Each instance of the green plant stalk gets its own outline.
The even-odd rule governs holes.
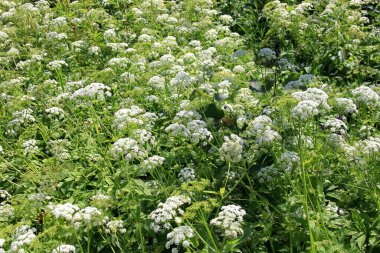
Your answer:
[[[304,165],[304,156],[302,151],[303,151],[301,143],[302,130],[302,123],[300,117],[299,120],[299,133],[298,146],[299,152],[302,177],[302,181],[304,193],[304,206],[307,219],[309,233],[311,248],[311,252],[314,253],[316,252],[315,248],[315,244],[313,235],[310,222],[310,217],[308,205],[308,190],[306,178],[306,171]]]

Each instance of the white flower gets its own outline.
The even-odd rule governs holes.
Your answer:
[[[346,115],[350,114],[355,115],[358,113],[356,105],[351,99],[345,98],[336,98],[336,106],[338,111],[343,114]]]
[[[366,86],[360,86],[352,91],[352,95],[354,96],[356,102],[357,102],[360,104],[367,105],[365,106],[376,108],[380,106],[380,96],[374,91],[370,88]]]
[[[242,230],[241,226],[243,222],[243,217],[247,213],[239,206],[231,204],[233,205],[223,206],[222,205],[221,212],[220,211],[217,218],[213,219],[210,221],[210,225],[212,225],[222,230],[223,237],[224,236],[230,238],[237,238],[238,236],[243,234],[243,230]]]
[[[114,143],[112,148],[111,149],[111,154],[115,157],[113,158],[118,159],[122,157],[127,161],[132,161],[136,159],[142,159],[147,156],[147,152],[142,148],[140,147],[138,142],[136,140],[129,138],[121,138]]]
[[[26,141],[22,144],[22,146],[24,149],[24,154],[34,154],[38,152],[39,150],[39,149],[37,145],[37,141],[33,139]]]
[[[35,228],[30,228],[29,226],[25,225],[18,228],[17,227],[13,236],[14,239],[11,244],[10,248],[8,252],[11,253],[16,252],[21,253],[19,252],[24,252],[23,247],[30,244],[36,236],[35,234],[36,230]]]
[[[91,83],[91,84],[83,88],[81,88],[75,91],[70,97],[73,100],[81,98],[87,98],[94,99],[103,100],[107,97],[108,97],[112,96],[111,92],[111,88],[101,83]]]
[[[146,168],[150,170],[153,168],[158,168],[156,167],[162,166],[165,161],[165,158],[160,156],[155,155],[153,156],[148,158],[143,162]]]
[[[299,102],[297,106],[292,110],[294,117],[299,118],[302,120],[305,120],[319,114],[319,110],[318,109],[319,104],[316,102],[309,100],[306,100]]]
[[[324,125],[325,128],[330,130],[331,133],[335,133],[342,134],[346,132],[347,128],[346,124],[342,121],[338,119],[332,118],[327,120]]]
[[[148,217],[154,221],[149,226],[157,233],[163,229],[167,230],[171,228],[171,226],[170,222],[174,220],[176,218],[180,218],[178,216],[183,214],[183,210],[180,209],[180,206],[191,202],[190,198],[189,198],[182,195],[177,196],[173,196],[168,198],[165,202],[166,203],[161,203],[159,204],[157,209],[152,212]],[[176,220],[179,221],[178,219]]]
[[[279,161],[286,171],[290,172],[294,167],[298,165],[300,161],[300,157],[299,156],[296,152],[290,151],[284,151],[286,152],[282,153],[280,159],[279,157]]]
[[[49,118],[62,119],[65,117],[65,113],[64,110],[58,107],[52,107],[45,110],[45,111],[48,115]]]
[[[126,230],[123,225],[123,221],[121,220],[113,220],[108,222],[107,221],[106,227],[107,227],[105,231],[107,232],[105,233],[110,233],[114,234],[118,232],[122,234],[123,234],[127,231]]]
[[[193,168],[189,167],[184,167],[186,168],[181,169],[180,173],[178,175],[179,180],[182,182],[190,182],[194,180],[195,178],[195,172]]]
[[[49,62],[47,66],[50,70],[57,70],[63,68],[61,67],[66,67],[69,65],[63,60],[54,60],[56,61]]]
[[[242,159],[244,140],[242,139],[238,136],[234,134],[231,134],[230,137],[225,136],[224,138],[224,142],[219,150],[219,152],[221,159],[227,162],[237,163],[238,162]]]
[[[94,207],[89,206],[82,209],[75,213],[72,218],[72,223],[76,226],[74,227],[79,228],[82,224],[89,225],[99,225],[103,219],[102,215],[103,215],[101,211]]]
[[[187,248],[189,247],[191,243],[188,239],[189,239],[195,236],[193,229],[187,226],[182,226],[174,228],[172,232],[168,233],[167,237],[168,241],[166,242],[165,246],[168,250],[172,245],[175,245],[178,250],[178,246],[182,245],[182,247]]]
[[[58,205],[50,204],[48,205],[48,209],[50,209],[53,215],[56,219],[62,218],[67,221],[72,221],[74,213],[80,210],[80,208],[79,207],[70,203],[66,203],[64,204],[56,204]]]
[[[52,253],[75,253],[75,246],[66,244],[61,244],[61,245],[57,247],[57,248],[52,251]]]

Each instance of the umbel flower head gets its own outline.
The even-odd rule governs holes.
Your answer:
[[[247,214],[246,213],[240,206],[231,204],[233,205],[224,206],[221,208],[221,212],[219,212],[218,217],[210,221],[210,225],[214,226],[218,228],[222,231],[222,235],[229,238],[237,238],[238,236],[243,234],[243,230],[241,226],[243,222],[243,216]]]

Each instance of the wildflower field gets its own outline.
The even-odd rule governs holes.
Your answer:
[[[229,0],[223,1],[205,0],[0,0],[0,253],[35,253],[200,252],[204,253],[249,252],[380,253],[380,4],[375,0]]]

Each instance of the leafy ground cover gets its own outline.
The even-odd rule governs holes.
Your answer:
[[[12,1],[2,0],[0,7],[0,252],[72,253],[113,252],[380,252],[380,245],[380,164],[379,9],[376,1],[363,0],[307,1],[227,1],[195,0],[173,1],[154,0]]]

